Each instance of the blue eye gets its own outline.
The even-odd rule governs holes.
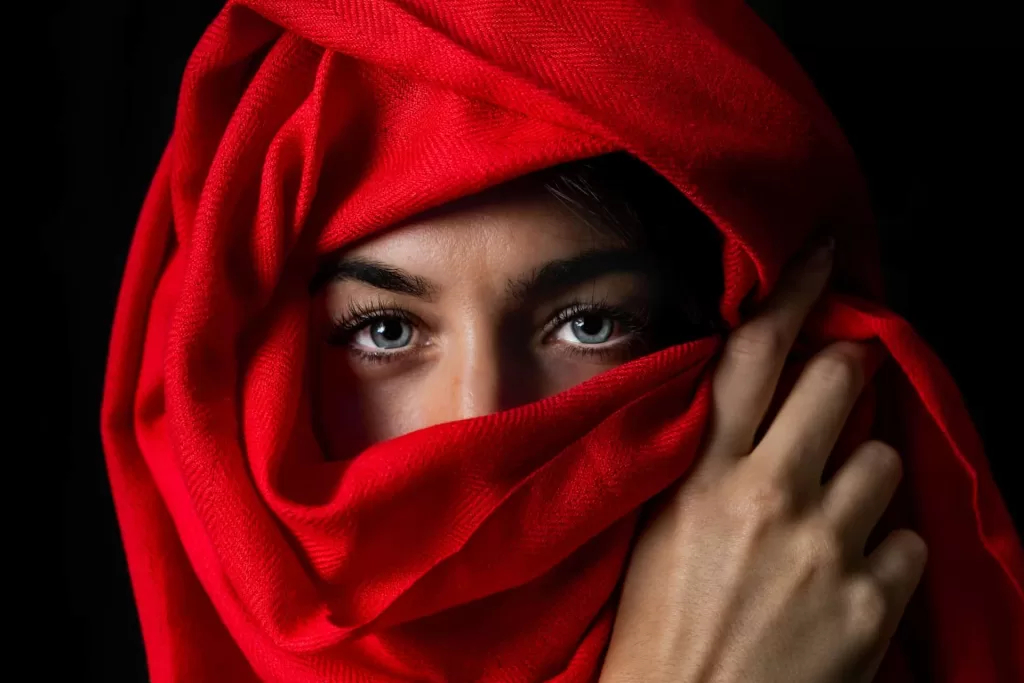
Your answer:
[[[609,316],[594,312],[588,312],[577,316],[568,321],[563,327],[567,335],[559,331],[557,338],[571,343],[576,342],[588,345],[601,344],[607,342],[611,337],[615,328],[615,323]]]
[[[357,331],[352,339],[353,344],[372,349],[384,349],[388,350],[402,348],[409,345],[413,335],[413,328],[410,323],[395,317],[383,317],[372,321]]]

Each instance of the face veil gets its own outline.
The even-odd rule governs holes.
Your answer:
[[[823,304],[806,324],[798,351],[805,355],[834,339],[878,340],[872,380],[851,417],[834,457],[839,461],[866,438],[884,438],[905,458],[904,482],[882,527],[913,527],[930,545],[929,567],[882,667],[879,680],[1007,681],[1024,672],[1024,556],[957,388],[940,362],[905,322],[882,306],[876,237],[864,181],[840,129],[790,55],[748,8],[736,2],[602,2],[339,2],[229,1],[197,45],[184,74],[173,131],[141,212],[118,301],[105,384],[101,432],[153,681],[591,681],[596,679],[616,608],[617,588],[644,503],[688,473],[709,413],[710,372],[723,335],[707,336],[631,361],[550,398],[496,414],[429,427],[349,454],[326,454],[312,428],[308,282],[322,256],[424,210],[555,164],[621,150],[636,156],[678,188],[723,233],[721,318],[732,327],[772,289],[788,258],[824,225],[838,238],[836,272]]]

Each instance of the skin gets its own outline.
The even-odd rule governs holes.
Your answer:
[[[540,188],[520,188],[514,191],[493,191],[458,202],[395,227],[346,250],[328,265],[327,281],[319,293],[320,333],[329,342],[322,359],[320,398],[330,418],[320,426],[330,448],[350,447],[356,433],[362,446],[440,423],[493,413],[555,394],[654,348],[650,336],[661,289],[656,269],[644,254],[613,233],[588,226]],[[368,310],[371,315],[353,317],[351,312]],[[378,266],[402,277],[387,277]]]
[[[901,476],[900,456],[889,445],[876,441],[863,442],[830,480],[821,482],[824,465],[864,384],[865,346],[847,342],[833,343],[809,361],[763,438],[755,444],[755,435],[767,411],[787,355],[804,320],[827,280],[832,252],[820,249],[814,257],[797,262],[782,280],[762,311],[730,336],[714,374],[712,420],[701,458],[640,536],[632,554],[601,679],[602,683],[778,682],[795,683],[860,683],[872,680],[899,621],[923,573],[928,551],[922,538],[908,529],[894,531],[866,557],[865,543],[891,499]]]
[[[865,541],[891,500],[901,474],[899,454],[882,442],[866,441],[830,480],[821,482],[824,465],[864,384],[865,346],[845,341],[831,345],[810,361],[760,442],[753,443],[797,333],[824,286],[831,268],[831,249],[824,248],[793,263],[760,313],[731,334],[714,372],[712,419],[702,453],[689,476],[670,491],[641,534],[632,554],[601,679],[602,683],[858,683],[871,681],[905,608],[922,575],[927,553],[923,540],[910,530],[898,530],[865,557]],[[662,278],[620,238],[582,223],[542,191],[489,192],[448,205],[349,248],[329,264],[319,296],[318,332],[328,341],[317,391],[328,418],[319,426],[331,452],[365,445],[439,423],[487,414],[557,393],[650,350],[657,318],[672,315]],[[552,281],[550,263],[573,262],[596,252],[618,252],[572,278]],[[589,311],[589,322],[576,329],[580,313],[559,317],[574,302],[607,307]],[[636,318],[630,327],[610,319],[608,310]],[[351,312],[377,308],[385,308],[353,322]]]

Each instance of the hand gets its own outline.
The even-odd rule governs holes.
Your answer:
[[[708,435],[694,469],[639,537],[630,562],[600,682],[605,683],[774,683],[870,682],[923,571],[927,552],[922,538],[907,529],[892,533],[866,558],[865,541],[891,499],[901,475],[900,457],[890,446],[873,440],[862,444],[829,482],[821,483],[825,463],[864,384],[865,346],[848,342],[834,343],[810,360],[760,442],[754,445],[755,434],[767,411],[787,355],[806,316],[823,289],[831,267],[831,248],[823,247],[788,270],[760,313],[730,335],[712,380],[713,408]]]

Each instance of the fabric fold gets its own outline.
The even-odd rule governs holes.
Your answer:
[[[836,462],[867,437],[896,445],[905,461],[905,480],[879,533],[901,525],[921,532],[932,551],[929,566],[878,679],[999,683],[1024,677],[1024,555],[965,407],[947,370],[907,323],[883,307],[876,230],[864,181],[841,131],[794,59],[741,2],[389,1],[230,0],[199,42],[184,73],[174,128],[141,212],[119,296],[109,355],[101,423],[107,462],[153,681],[596,681],[636,523],[644,504],[688,472],[706,425],[713,363],[723,339],[704,338],[641,357],[549,399],[492,415],[429,427],[354,453],[325,453],[314,432],[309,382],[316,365],[308,289],[318,258],[419,212],[556,163],[624,149],[657,170],[712,220],[724,236],[722,317],[733,327],[772,289],[785,263],[815,231],[827,225],[839,242],[833,290],[805,328],[789,371],[831,339],[877,340],[887,353],[840,441]]]

